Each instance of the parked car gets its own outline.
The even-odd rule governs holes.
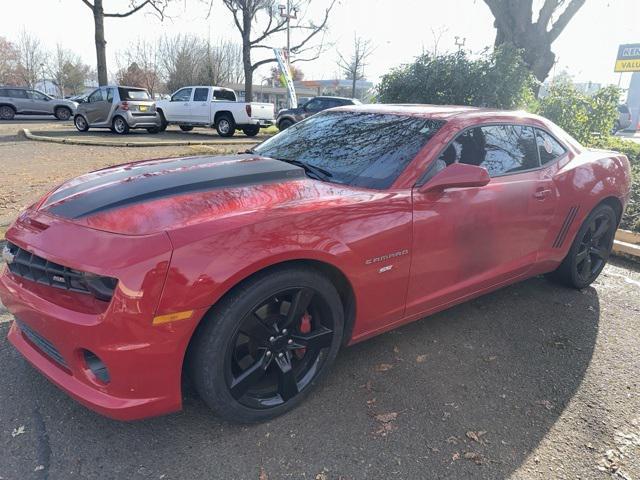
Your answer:
[[[78,131],[85,132],[92,128],[109,128],[117,134],[127,134],[130,129],[144,128],[150,133],[159,133],[161,124],[161,120],[156,110],[156,105],[146,90],[142,88],[121,86],[104,86],[96,89],[87,97],[86,101],[80,104],[74,117],[74,123]]]
[[[0,87],[0,119],[5,120],[12,120],[16,114],[29,115],[53,115],[60,120],[68,120],[74,115],[78,104],[72,101],[52,97],[40,91],[22,87]]]
[[[628,129],[631,125],[632,121],[632,116],[630,111],[627,105],[622,104],[618,106],[618,110],[619,114],[614,125],[613,131],[614,135],[617,131]]]
[[[189,372],[200,396],[218,415],[237,422],[265,421],[296,407],[328,371],[339,349],[507,285],[542,274],[566,286],[581,289],[594,282],[606,264],[619,220],[630,195],[629,160],[620,153],[585,148],[549,120],[526,113],[448,106],[371,105],[344,107],[319,113],[270,138],[243,154],[151,160],[105,168],[64,183],[22,212],[7,231],[3,255],[8,267],[0,273],[0,301],[18,317],[9,330],[9,341],[51,381],[88,407],[109,417],[131,420],[181,409],[183,372]]]
[[[274,106],[269,103],[251,103],[239,102],[235,93],[232,89],[213,86],[189,86],[180,89],[172,94],[170,100],[157,101],[157,107],[163,121],[162,129],[171,124],[179,125],[180,129],[184,131],[189,131],[196,127],[210,127],[215,128],[221,137],[232,137],[236,130],[241,130],[248,136],[252,137],[258,134],[261,127],[267,127],[273,124],[274,118]]]
[[[301,103],[297,108],[279,110],[276,120],[276,124],[279,130],[284,130],[294,124],[316,113],[330,108],[348,105],[358,105],[362,104],[359,100],[352,98],[326,96],[320,96],[312,98],[305,103]]]

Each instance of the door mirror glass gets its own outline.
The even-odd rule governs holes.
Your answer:
[[[455,163],[443,169],[421,187],[419,191],[423,193],[438,191],[442,191],[453,188],[460,188],[481,187],[487,185],[490,180],[489,174],[485,168],[467,164]]]

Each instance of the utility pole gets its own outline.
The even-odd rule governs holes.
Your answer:
[[[458,52],[460,52],[465,45],[466,41],[466,37],[462,37],[456,36],[454,37],[455,41],[455,44],[458,48]]]

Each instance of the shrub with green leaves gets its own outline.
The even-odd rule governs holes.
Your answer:
[[[422,54],[412,63],[395,69],[383,76],[378,88],[378,100],[382,103],[416,103],[466,105],[511,109],[524,107],[532,97],[534,78],[523,62],[518,50],[505,46],[492,51],[485,50],[478,58],[471,58],[465,51],[437,56]]]

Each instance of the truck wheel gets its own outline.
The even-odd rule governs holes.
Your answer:
[[[160,123],[159,131],[163,133],[166,129],[168,125],[168,123],[162,111],[159,111]]]
[[[187,132],[193,130],[194,127],[189,125],[179,125],[179,127],[183,132]]]
[[[188,365],[196,389],[205,403],[226,420],[244,423],[265,421],[287,412],[300,404],[321,378],[326,375],[338,352],[342,340],[344,320],[341,300],[333,284],[324,276],[314,271],[297,267],[289,267],[258,274],[237,287],[210,310],[199,326],[189,348]]]
[[[234,120],[229,114],[223,114],[218,117],[215,127],[218,133],[222,137],[230,137],[234,135],[236,126]]]
[[[293,125],[293,122],[289,119],[283,119],[278,123],[278,127],[280,131],[282,131]]]
[[[250,125],[252,126],[247,126],[242,129],[245,135],[249,137],[253,137],[257,135],[258,134],[260,130],[260,126],[258,125]]]

